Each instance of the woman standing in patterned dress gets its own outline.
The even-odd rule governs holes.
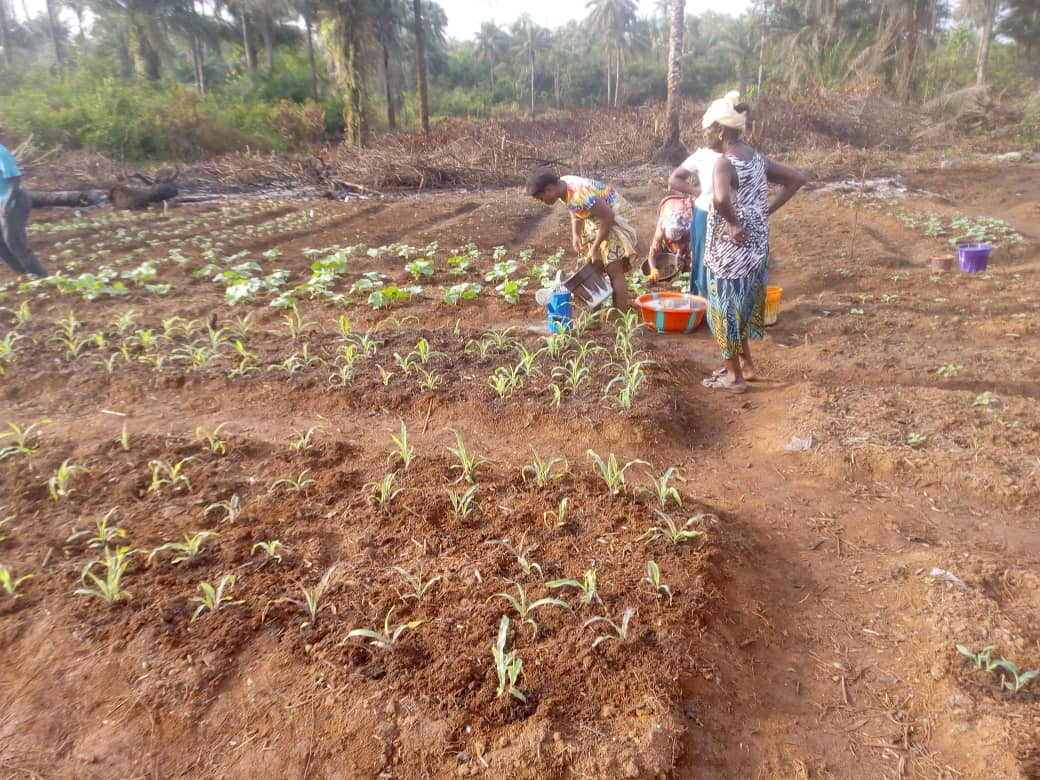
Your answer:
[[[627,202],[613,187],[596,180],[577,176],[559,176],[551,170],[539,170],[532,173],[527,182],[526,193],[549,206],[559,201],[564,202],[570,214],[572,245],[575,252],[586,257],[587,261],[608,277],[612,286],[614,306],[622,311],[629,307],[626,273],[629,269],[631,260],[636,254],[637,235],[633,226],[631,209]]]
[[[732,92],[712,103],[702,119],[705,144],[721,154],[714,168],[714,199],[708,218],[705,258],[708,280],[709,326],[720,348],[726,366],[702,382],[705,387],[733,393],[746,393],[746,379],[754,379],[754,367],[749,347],[749,338],[763,338],[765,293],[769,247],[769,216],[787,202],[808,180],[802,172],[769,160],[741,140],[746,121],[748,106],[739,102],[739,93]],[[769,202],[768,183],[780,184],[782,188],[773,203]]]

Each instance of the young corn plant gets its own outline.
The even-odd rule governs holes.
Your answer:
[[[151,470],[152,481],[147,492],[159,491],[165,485],[170,485],[174,490],[182,483],[191,491],[192,487],[187,475],[182,472],[185,464],[196,459],[193,455],[173,464],[160,460],[151,460],[148,465]]]
[[[442,579],[442,575],[437,575],[424,582],[421,577],[416,577],[404,568],[396,566],[392,568],[403,577],[408,587],[408,591],[402,594],[399,590],[398,594],[402,600],[406,601],[410,599],[414,599],[419,602],[429,589],[437,582]]]
[[[648,488],[644,487],[639,489],[640,492],[646,493],[656,498],[662,509],[666,508],[668,503],[669,499],[673,500],[677,506],[682,507],[683,503],[682,498],[678,491],[675,487],[669,485],[670,480],[676,471],[676,467],[669,467],[661,476],[655,477],[651,471],[646,472],[652,486]]]
[[[519,343],[514,346],[520,360],[516,366],[528,378],[536,376],[540,373],[536,365],[536,361],[541,354],[546,351],[544,347],[533,351],[529,350],[525,345]]]
[[[312,589],[308,589],[301,583],[297,583],[303,597],[302,599],[284,597],[278,600],[296,605],[307,613],[309,619],[302,626],[315,626],[322,604],[322,600],[331,582],[333,576],[339,565],[334,563],[324,574],[317,585]]]
[[[205,611],[217,612],[226,604],[238,604],[243,602],[234,600],[233,596],[230,592],[230,588],[234,585],[236,575],[223,575],[219,581],[216,587],[205,581],[199,583],[198,588],[202,595],[192,597],[190,601],[199,603],[192,616],[191,622],[195,621]]]
[[[482,459],[470,455],[467,451],[461,433],[450,428],[456,437],[457,447],[449,447],[448,450],[456,456],[458,463],[451,466],[451,470],[455,471],[459,471],[459,476],[456,482],[465,481],[470,484],[475,484],[479,466],[487,462]]]
[[[690,528],[690,526],[704,518],[701,514],[688,518],[685,524],[680,526],[670,517],[660,510],[654,509],[655,513],[662,521],[663,525],[651,527],[636,540],[645,540],[649,543],[663,538],[673,545],[681,544],[704,535],[704,531]]]
[[[563,458],[551,457],[542,459],[532,445],[533,462],[524,466],[521,471],[522,479],[526,482],[529,474],[536,487],[543,488],[548,486],[554,481],[563,477],[566,472],[566,462]],[[564,470],[555,470],[556,464],[564,464]]]
[[[637,464],[647,466],[651,465],[644,460],[635,460],[627,462],[624,466],[620,465],[614,453],[610,454],[607,460],[602,459],[594,450],[588,448],[587,455],[593,460],[595,468],[606,485],[613,495],[618,495],[626,488],[625,473],[631,467]]]
[[[146,563],[150,565],[153,559],[159,554],[168,550],[178,554],[170,561],[175,564],[196,559],[203,551],[203,544],[208,538],[221,536],[219,532],[211,531],[202,531],[192,535],[184,535],[185,542],[168,542],[152,550],[147,559]]]
[[[581,592],[581,604],[588,605],[595,601],[602,604],[602,601],[599,596],[597,590],[597,573],[595,569],[589,569],[585,571],[582,582],[572,579],[560,579],[549,581],[545,585],[550,589],[556,589],[568,587],[576,589]]]
[[[433,351],[428,342],[425,338],[420,338],[417,342],[415,347],[409,355],[410,358],[415,358],[420,364],[424,365],[434,358],[445,357],[445,353],[438,351]]]
[[[630,625],[631,619],[636,610],[630,607],[626,609],[621,618],[620,623],[616,623],[605,616],[596,616],[584,622],[583,629],[598,623],[605,623],[609,628],[609,632],[599,636],[592,644],[593,649],[605,641],[616,641],[625,645],[629,639]]]
[[[474,499],[476,491],[476,486],[471,486],[464,491],[460,492],[450,488],[447,491],[452,506],[452,510],[455,517],[461,519],[468,517],[474,509]]]
[[[418,371],[422,377],[419,384],[420,390],[427,390],[433,392],[437,390],[443,383],[444,377],[436,372],[429,371],[419,366]]]
[[[290,442],[290,450],[298,454],[305,451],[311,447],[313,434],[317,428],[313,426],[302,432],[294,430],[294,435]]]
[[[309,468],[303,470],[297,479],[287,478],[278,479],[273,482],[269,488],[269,492],[273,492],[280,487],[284,487],[287,493],[299,493],[304,491],[312,485],[316,484],[316,479],[306,477],[310,470]]]
[[[394,488],[393,484],[396,476],[396,472],[391,472],[384,475],[381,481],[367,483],[364,487],[371,490],[368,499],[370,503],[377,503],[384,512],[389,511],[391,505],[393,501],[398,495],[407,490],[407,488]]]
[[[83,466],[71,463],[70,459],[66,459],[59,467],[57,471],[48,480],[47,485],[51,498],[56,502],[65,497],[69,496],[74,490],[70,484],[72,477],[78,473],[90,473],[89,469]]]
[[[119,507],[113,507],[101,519],[96,522],[96,527],[94,531],[87,529],[75,531],[66,539],[66,543],[87,537],[87,547],[94,548],[106,547],[109,543],[127,536],[124,528],[111,526],[109,521]]]
[[[543,513],[543,523],[547,528],[560,529],[564,527],[568,521],[567,513],[568,509],[569,499],[565,497],[560,500],[556,510],[548,510]]]
[[[388,456],[388,462],[397,456],[401,461],[405,471],[407,471],[414,457],[414,448],[408,444],[408,434],[405,422],[401,419],[400,437],[391,434],[391,438],[397,449]]]
[[[554,598],[545,597],[529,603],[525,589],[520,583],[512,582],[518,593],[518,597],[514,597],[510,593],[502,592],[495,594],[488,599],[489,603],[492,599],[499,598],[506,600],[513,608],[520,618],[523,624],[530,624],[536,636],[538,631],[538,625],[531,614],[540,607],[552,606],[571,611],[571,607],[564,601]]]
[[[370,640],[371,644],[385,651],[393,652],[399,639],[404,632],[415,628],[424,621],[418,620],[400,624],[391,629],[390,618],[395,608],[392,607],[387,613],[384,620],[382,632],[370,629],[353,629],[347,635],[347,639],[357,637]]]
[[[496,643],[491,648],[498,684],[496,699],[507,693],[522,702],[526,703],[526,695],[515,685],[522,671],[523,661],[517,656],[515,648],[507,652],[506,646],[510,619],[504,614],[501,619]]]
[[[268,561],[273,561],[277,563],[281,563],[283,559],[281,554],[286,548],[279,540],[275,539],[256,543],[251,547],[250,556],[255,555],[258,549],[266,555]]]
[[[485,543],[487,544],[503,546],[507,550],[515,557],[518,564],[526,575],[530,576],[533,572],[537,572],[538,576],[542,577],[542,570],[539,564],[533,560],[531,556],[538,548],[538,544],[530,545],[524,545],[525,538],[521,536],[521,541],[519,546],[514,548],[507,539],[493,540]]]
[[[131,597],[131,594],[122,589],[122,579],[129,564],[129,557],[139,552],[126,546],[116,547],[114,551],[109,547],[105,547],[103,557],[90,562],[81,572],[81,582],[84,586],[76,590],[74,594],[92,596],[102,599],[108,605]],[[103,571],[101,576],[94,573],[94,567],[99,565]],[[93,587],[86,586],[88,580],[93,583]]]
[[[643,581],[648,583],[654,590],[655,593],[659,595],[663,594],[668,596],[669,604],[672,602],[672,592],[669,586],[661,582],[661,573],[658,564],[652,560],[648,560],[646,567],[646,575]]]
[[[237,494],[233,494],[229,499],[222,501],[209,504],[204,511],[204,517],[207,517],[211,511],[217,510],[223,512],[223,515],[218,522],[223,523],[234,523],[240,515],[242,510],[241,498]]]
[[[195,430],[196,441],[205,442],[211,452],[222,456],[227,454],[228,450],[226,441],[220,438],[220,431],[227,423],[219,423],[212,431],[203,426],[197,426]]]
[[[38,452],[38,447],[30,446],[29,441],[35,429],[50,423],[50,420],[41,420],[27,426],[24,430],[15,423],[7,422],[9,430],[0,434],[0,440],[11,437],[14,443],[0,450],[0,461],[18,455],[30,456]]]
[[[573,394],[577,392],[583,385],[591,382],[591,374],[589,369],[579,357],[573,357],[560,366],[553,368],[552,377],[561,381],[563,387]]]
[[[17,592],[22,583],[34,577],[32,573],[26,574],[16,577],[13,573],[7,566],[0,564],[0,587],[5,593],[13,598],[17,598],[21,595]]]

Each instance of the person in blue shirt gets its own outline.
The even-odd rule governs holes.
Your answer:
[[[0,143],[0,256],[17,274],[31,274],[41,278],[48,275],[29,247],[26,229],[31,203],[29,195],[21,186],[21,173],[11,152]]]

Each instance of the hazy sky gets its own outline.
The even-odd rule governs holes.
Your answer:
[[[528,12],[536,23],[549,28],[555,28],[573,19],[584,19],[589,13],[585,0],[437,0],[448,15],[448,37],[464,40],[471,39],[483,21],[493,20],[500,25],[508,25],[524,12]],[[750,0],[726,0],[722,2],[710,0],[686,0],[686,11],[688,15],[697,15],[709,9],[737,16],[750,6]],[[16,15],[21,19],[23,7],[28,7],[30,13],[37,14],[45,11],[45,0],[23,0],[14,0]],[[656,7],[656,0],[638,0],[640,16],[653,15]],[[71,13],[66,9],[62,16],[68,23],[71,19]]]
[[[457,39],[471,39],[482,21],[492,20],[501,25],[507,25],[523,13],[529,13],[534,22],[546,27],[555,28],[570,20],[585,18],[589,13],[585,0],[472,0],[437,0],[448,15],[448,35]],[[708,10],[737,15],[750,6],[750,0],[727,0],[723,3],[706,0],[686,0],[686,11],[688,15],[696,15]],[[655,0],[638,0],[640,17],[654,14],[657,5]]]

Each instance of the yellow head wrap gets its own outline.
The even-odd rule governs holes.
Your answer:
[[[735,107],[739,104],[740,94],[736,91],[730,91],[725,97],[713,101],[705,113],[702,120],[702,127],[707,128],[716,123],[726,127],[744,131],[746,123],[746,114],[737,111]]]

